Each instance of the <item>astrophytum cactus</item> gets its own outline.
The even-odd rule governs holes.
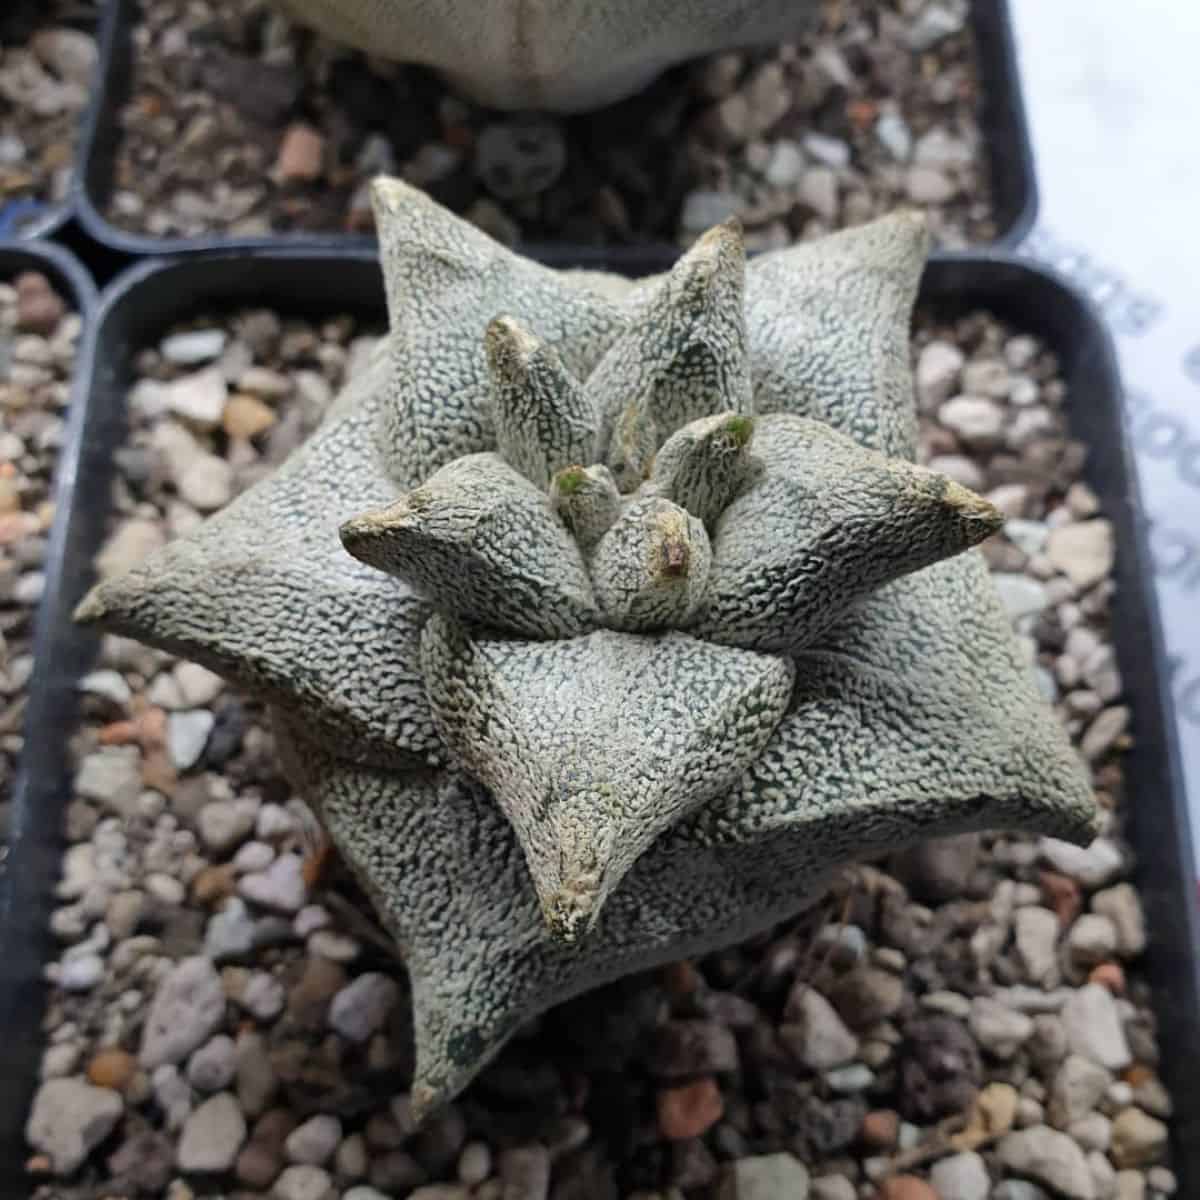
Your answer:
[[[613,102],[637,91],[666,67],[712,51],[793,40],[807,30],[818,9],[814,0],[429,0],[275,0],[284,13],[330,38],[386,59],[425,64],[442,72],[455,87],[486,105],[504,109],[582,111]]]
[[[403,183],[375,185],[391,332],[366,371],[346,386],[316,433],[275,474],[122,577],[101,582],[80,607],[80,618],[203,662],[271,705],[286,766],[397,941],[412,979],[417,1059],[412,1101],[420,1113],[460,1090],[524,1020],[558,1001],[624,973],[742,939],[817,899],[838,865],[933,835],[1004,826],[1086,840],[1095,815],[1086,776],[1035,685],[974,545],[1000,527],[998,511],[962,486],[914,464],[915,426],[908,361],[908,321],[927,245],[921,221],[905,214],[746,262],[736,226],[714,228],[667,275],[633,284],[607,276],[555,272],[514,255]]]

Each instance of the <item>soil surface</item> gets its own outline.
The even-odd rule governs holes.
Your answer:
[[[10,794],[20,754],[28,685],[34,669],[33,648],[34,621],[44,585],[43,563],[53,517],[52,480],[61,444],[76,352],[81,326],[80,319],[42,274],[30,272],[0,282],[0,873],[8,835]]]
[[[1147,936],[1122,829],[1129,716],[1111,645],[1112,529],[1082,477],[1086,449],[1065,434],[1065,390],[1053,355],[1033,339],[979,312],[946,327],[919,318],[913,344],[924,459],[1000,505],[1010,522],[983,548],[1043,692],[1089,765],[1104,813],[1102,836],[1086,851],[1050,839],[976,835],[942,840],[846,873],[825,902],[802,918],[743,945],[604,988],[534,1020],[450,1109],[414,1132],[405,1091],[412,1058],[405,972],[342,868],[324,856],[311,814],[280,778],[261,709],[202,668],[112,637],[83,685],[85,719],[73,742],[78,761],[54,931],[58,939],[29,1161],[43,1200],[145,1195],[184,1200],[198,1192],[297,1200],[648,1200],[741,1195],[847,1200],[1159,1200],[1177,1189],[1165,1155],[1172,1103],[1159,1078],[1155,1025],[1138,962]],[[221,506],[276,465],[310,432],[343,379],[365,360],[376,333],[337,315],[314,325],[260,310],[206,315],[138,356],[129,437],[117,456],[115,515],[98,567],[118,571]]]
[[[608,109],[564,119],[486,111],[449,93],[436,75],[423,68],[376,62],[292,25],[263,0],[154,0],[134,30],[133,78],[121,111],[114,189],[100,201],[111,221],[128,230],[159,235],[369,232],[372,228],[367,182],[378,173],[399,174],[506,242],[684,243],[734,212],[747,224],[751,249],[786,244],[910,205],[927,211],[936,240],[950,248],[996,236],[980,117],[980,84],[965,0],[827,0],[817,31],[768,51],[717,55],[672,71],[646,91]]]

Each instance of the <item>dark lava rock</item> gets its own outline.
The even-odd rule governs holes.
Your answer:
[[[904,1040],[900,1053],[900,1110],[907,1119],[920,1123],[930,1122],[951,1114],[968,1110],[982,1079],[982,1064],[978,1047],[965,1026],[951,1017],[936,1015],[910,1021],[904,1029]]]

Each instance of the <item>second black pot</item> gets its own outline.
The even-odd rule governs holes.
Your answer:
[[[113,453],[124,435],[126,394],[133,379],[132,354],[157,341],[175,321],[201,311],[260,303],[309,316],[347,310],[383,324],[382,284],[373,255],[307,251],[146,262],[129,269],[106,290],[81,366],[90,380],[73,413],[60,478],[45,611],[39,632],[30,735],[14,806],[25,835],[7,877],[0,881],[0,1018],[7,1033],[0,1056],[0,1173],[7,1172],[6,1196],[22,1185],[23,1127],[36,1081],[41,968],[53,949],[45,932],[58,866],[58,823],[72,780],[64,747],[76,720],[75,684],[95,655],[96,640],[71,622],[71,612],[91,581],[93,557],[102,540],[114,474]],[[1120,387],[1107,334],[1091,309],[1062,281],[1028,264],[992,254],[935,257],[924,277],[921,305],[949,317],[982,307],[1043,340],[1058,354],[1071,392],[1070,421],[1073,434],[1089,447],[1088,479],[1116,529],[1118,590],[1112,618],[1119,663],[1134,718],[1134,748],[1125,761],[1131,830],[1141,863],[1139,878],[1151,936],[1144,966],[1154,991],[1164,1058],[1160,1070],[1175,1099],[1174,1148],[1181,1196],[1200,1195],[1200,1084],[1192,1065],[1200,1060],[1200,965],[1189,830],[1173,733],[1165,717],[1166,676],[1135,476],[1122,432]]]

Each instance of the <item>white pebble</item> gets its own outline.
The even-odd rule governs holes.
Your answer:
[[[244,844],[239,848],[234,857],[233,862],[234,868],[240,872],[255,872],[265,870],[276,857],[274,848],[265,842],[259,841],[252,841]]]
[[[457,1168],[459,1181],[468,1186],[475,1186],[483,1182],[491,1173],[492,1155],[488,1145],[480,1140],[467,1144],[460,1153]]]
[[[172,334],[163,339],[159,346],[160,352],[167,361],[177,365],[196,365],[211,361],[221,355],[226,343],[226,333],[220,329],[201,329]]]
[[[274,860],[265,870],[243,875],[238,884],[239,893],[246,899],[267,909],[287,913],[296,913],[304,904],[307,897],[307,885],[303,877],[303,861],[297,854],[287,854]]]
[[[258,839],[267,841],[288,836],[296,830],[297,823],[295,817],[285,808],[277,804],[268,803],[262,805],[258,812],[255,833]]]
[[[284,1146],[288,1158],[291,1162],[319,1166],[325,1163],[333,1154],[342,1136],[341,1122],[335,1115],[319,1114],[310,1118],[295,1128],[287,1137]]]
[[[185,706],[197,708],[203,707],[214,701],[224,687],[224,682],[219,675],[194,662],[181,662],[175,667],[173,675]]]
[[[69,992],[82,992],[91,990],[104,978],[105,962],[96,954],[88,953],[73,958],[62,966],[58,979],[59,986]]]
[[[265,971],[256,971],[247,982],[240,997],[240,1004],[259,1020],[271,1021],[281,1013],[285,1002],[285,990],[282,983],[273,975]]]
[[[335,995],[329,1009],[328,1020],[331,1028],[352,1042],[363,1042],[382,1027],[398,996],[398,988],[393,979],[376,972],[370,972],[359,976]]]
[[[280,1200],[326,1200],[333,1187],[332,1179],[328,1172],[317,1166],[305,1164],[299,1164],[286,1167],[273,1184],[272,1195]]]
[[[357,958],[361,951],[359,943],[352,937],[327,929],[319,929],[308,938],[306,947],[310,955],[321,957],[340,963],[348,963]]]
[[[296,914],[293,923],[293,929],[298,937],[305,938],[310,934],[331,924],[332,918],[328,911],[322,905],[307,905]]]
[[[215,722],[213,714],[204,708],[171,713],[168,718],[167,731],[167,746],[173,764],[179,771],[186,771],[196,764],[204,750]]]
[[[181,905],[184,901],[186,894],[184,886],[178,879],[163,873],[152,873],[145,878],[144,883],[145,890],[162,903],[173,907]]]

